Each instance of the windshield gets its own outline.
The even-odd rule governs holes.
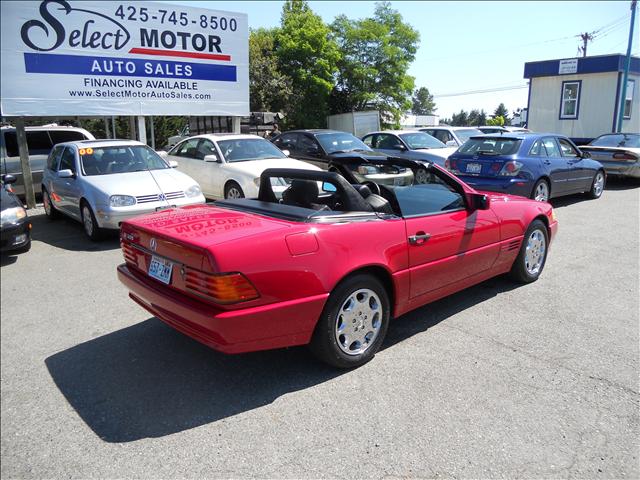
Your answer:
[[[411,150],[418,149],[442,148],[446,147],[446,145],[432,136],[426,133],[422,132],[414,132],[410,133],[402,134],[400,136],[402,139],[408,146]]]
[[[104,175],[120,173],[127,173],[139,171],[165,169],[170,168],[168,165],[157,153],[147,146],[141,145],[129,145],[125,146],[97,147],[80,148],[79,153],[83,171],[86,176]]]
[[[319,134],[316,137],[324,149],[328,154],[352,151],[355,150],[363,150],[370,151],[371,149],[359,139],[351,134],[342,132]]]
[[[483,134],[483,132],[478,129],[472,128],[468,128],[470,129],[457,129],[456,128],[455,133],[459,138],[459,139],[465,142],[471,137],[475,135]]]
[[[640,135],[630,134],[613,134],[609,135],[604,135],[597,138],[588,144],[593,146],[610,147],[619,147],[640,148]]]
[[[467,141],[464,145],[460,147],[459,152],[463,154],[498,155],[512,155],[518,152],[521,141],[520,139],[502,138],[490,137],[488,138],[473,138]]]
[[[230,163],[257,160],[280,158],[288,158],[286,155],[270,142],[261,138],[249,139],[222,140],[217,142],[225,161]]]

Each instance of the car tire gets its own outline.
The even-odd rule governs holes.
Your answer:
[[[549,201],[550,197],[550,190],[549,183],[544,179],[539,179],[535,184],[531,194],[530,198],[537,201]]]
[[[83,228],[88,238],[92,241],[98,241],[102,239],[104,235],[104,231],[99,227],[94,214],[90,206],[84,199],[81,203],[81,215]]]
[[[42,187],[42,197],[44,210],[46,215],[49,220],[54,220],[59,218],[59,213],[52,203],[51,198],[46,188]]]
[[[244,198],[245,196],[243,191],[241,187],[234,181],[230,181],[225,185],[224,196],[225,199],[231,199]]]
[[[329,297],[316,326],[309,348],[317,358],[326,363],[335,367],[346,369],[359,367],[373,358],[383,342],[387,331],[390,318],[390,303],[387,291],[378,279],[368,274],[358,274],[347,278],[337,285]]]
[[[530,224],[525,233],[523,239],[518,255],[511,268],[510,275],[513,279],[521,283],[530,283],[536,281],[539,277],[545,265],[548,252],[549,242],[548,230],[545,224],[541,220],[537,219]]]
[[[598,170],[593,180],[590,191],[588,193],[588,197],[592,199],[597,199],[601,197],[605,187],[606,180],[606,176],[603,170]]]

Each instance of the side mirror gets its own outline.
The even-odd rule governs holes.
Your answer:
[[[204,157],[204,161],[206,162],[217,163],[219,162],[219,159],[217,155],[211,154],[212,155],[207,155]]]
[[[458,146],[456,141],[454,140],[450,140],[446,142],[445,145],[449,147],[456,147]]]
[[[18,179],[14,176],[10,174],[3,174],[1,177],[3,183],[6,184],[12,184],[16,182],[17,180]]]
[[[402,144],[397,144],[393,147],[396,149],[401,151],[405,151],[408,149]]]
[[[281,151],[284,153],[282,154],[285,154],[288,158],[290,155],[290,151],[286,149]]]
[[[322,191],[327,192],[336,192],[337,190],[334,184],[328,182],[324,182],[322,185]]]
[[[306,150],[307,153],[312,154],[317,154],[319,151],[319,147],[317,146],[318,145],[312,144]]]
[[[587,159],[592,157],[591,153],[586,151],[581,151],[581,158],[583,158]]]
[[[177,168],[178,166],[178,162],[173,160],[170,160],[168,163],[169,167],[172,168]]]
[[[75,178],[75,174],[69,169],[65,169],[57,172],[58,179],[59,178]]]
[[[490,207],[490,198],[488,195],[477,193],[472,193],[468,195],[470,208],[473,210],[488,210]]]
[[[166,158],[168,155],[167,151],[163,150],[162,150],[155,152],[162,158]]]

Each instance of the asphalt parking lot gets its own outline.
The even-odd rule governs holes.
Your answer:
[[[497,278],[393,320],[384,348],[371,363],[351,372],[336,371],[318,363],[302,348],[229,356],[217,353],[172,330],[132,302],[116,279],[115,268],[123,260],[116,237],[95,245],[84,238],[81,226],[67,219],[49,223],[40,208],[30,212],[34,225],[32,250],[26,254],[1,256],[1,478],[173,478],[177,477],[348,478],[482,477],[487,478],[639,478],[639,407],[640,340],[639,317],[640,188],[636,184],[612,181],[600,201],[577,196],[554,201],[561,228],[539,282],[520,287],[503,278]]]

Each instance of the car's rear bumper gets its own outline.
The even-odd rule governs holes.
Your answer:
[[[406,169],[405,171],[397,174],[380,173],[364,175],[354,172],[354,175],[359,182],[370,181],[379,184],[394,186],[401,186],[410,185],[413,183],[414,175],[410,169]]]
[[[142,273],[123,264],[118,267],[118,278],[130,291],[129,296],[140,305],[158,318],[177,330],[204,344],[224,353],[239,353],[308,344],[317,322],[329,294],[320,295],[255,307],[236,310],[223,310],[191,298],[159,283]]]
[[[8,251],[23,248],[31,241],[31,223],[28,218],[24,221],[21,221],[20,223],[3,226],[0,230],[0,251]]]
[[[601,162],[604,167],[606,174],[609,175],[622,176],[634,178],[640,178],[640,162],[633,163],[625,162]]]
[[[467,175],[456,175],[460,179],[477,190],[484,190],[521,196],[529,198],[533,188],[533,184],[531,180],[519,178],[507,177],[483,177]]]

